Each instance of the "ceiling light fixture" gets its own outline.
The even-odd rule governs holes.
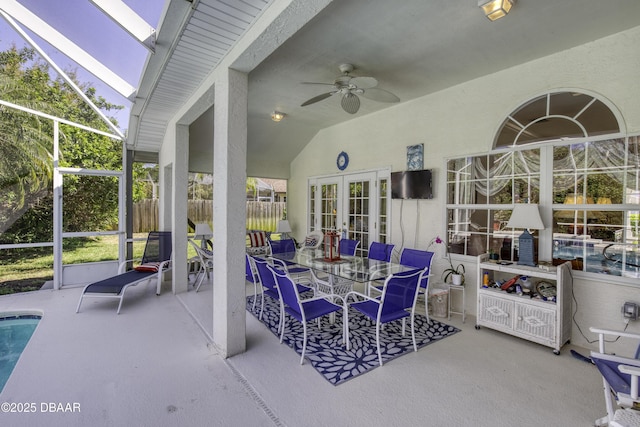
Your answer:
[[[271,113],[271,119],[275,122],[279,122],[284,118],[286,114],[281,112],[275,111]]]
[[[482,9],[489,20],[494,21],[507,15],[512,7],[516,0],[478,0],[478,6]]]

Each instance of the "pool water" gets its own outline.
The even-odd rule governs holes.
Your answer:
[[[41,317],[40,315],[31,314],[11,315],[4,315],[0,312],[0,392],[2,391],[17,362],[33,333]]]

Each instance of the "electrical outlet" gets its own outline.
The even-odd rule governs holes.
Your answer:
[[[622,308],[622,313],[625,319],[636,320],[638,319],[639,311],[639,305],[633,302],[625,302]]]

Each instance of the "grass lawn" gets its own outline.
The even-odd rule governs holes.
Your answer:
[[[7,250],[3,250],[0,262],[0,295],[28,291],[39,290],[45,282],[53,279],[53,248],[48,246],[43,248],[31,248]],[[118,260],[118,236],[101,236],[93,238],[82,238],[66,239],[63,243],[63,264],[72,264],[114,260]],[[141,257],[144,249],[145,240],[134,241],[134,257]],[[133,237],[145,239],[147,234],[143,233]]]

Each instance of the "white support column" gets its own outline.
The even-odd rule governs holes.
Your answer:
[[[189,130],[188,125],[176,125],[175,134],[174,159],[172,179],[172,209],[173,213],[171,217],[172,243],[173,252],[172,285],[172,289],[174,293],[186,292],[188,290],[187,263],[187,222],[188,210],[187,203],[188,199],[187,194],[188,180]]]
[[[246,311],[244,270],[245,266],[246,188],[247,112],[248,75],[244,73],[229,69],[215,84],[214,123],[214,152],[213,231],[214,253],[213,294],[213,334],[214,344],[225,358],[244,352],[246,348]]]

